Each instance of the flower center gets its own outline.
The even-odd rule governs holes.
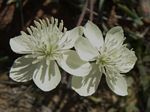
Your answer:
[[[96,64],[100,65],[98,66],[103,66],[107,65],[110,61],[110,58],[105,55],[102,55],[98,56],[98,57],[96,61]]]
[[[48,58],[50,60],[55,60],[59,58],[61,58],[62,55],[61,50],[58,46],[57,44],[47,44],[43,43],[38,46],[37,47],[34,51],[37,56],[38,54],[38,59]]]
[[[61,57],[61,54],[59,49],[57,45],[48,45],[47,47],[46,45],[45,51],[44,49],[43,53],[45,57],[50,59],[51,60],[56,60],[56,59]]]

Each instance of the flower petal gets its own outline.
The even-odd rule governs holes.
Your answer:
[[[27,42],[27,41],[25,37],[21,36],[18,36],[10,39],[10,43],[11,49],[15,52],[19,54],[24,54],[31,53],[32,50],[31,47],[30,48],[26,42]],[[30,43],[30,42],[29,41],[29,43]]]
[[[122,45],[124,41],[125,40],[123,31],[122,27],[118,26],[116,27],[114,27],[109,30],[106,35],[105,42],[105,44],[108,50],[110,51],[115,48],[120,47],[120,45]]]
[[[75,46],[75,48],[81,59],[85,60],[86,61],[93,61],[95,57],[97,57],[99,54],[97,49],[92,46],[90,42],[89,42],[87,38],[81,37],[76,41]]]
[[[91,65],[87,62],[80,59],[80,58],[75,51],[71,50],[69,50],[65,52],[64,53],[62,56],[62,58],[57,60],[57,61],[61,68],[65,70],[67,72],[73,75],[78,76],[84,76],[89,74],[87,73],[89,73],[91,69]]]
[[[11,76],[9,77],[15,81],[20,82],[25,82],[31,80],[36,66],[37,66],[36,64],[32,64],[32,63],[35,59],[30,55],[25,55],[27,56],[23,56],[15,60],[15,61],[10,70],[9,76]]]
[[[102,33],[100,29],[94,24],[90,21],[88,21],[85,26],[84,33],[87,38],[88,38],[92,45],[98,49],[100,49],[100,47],[102,47],[104,42]]]
[[[130,71],[134,66],[137,60],[137,58],[134,51],[127,49],[129,48],[123,47],[120,51],[122,50],[120,58],[118,58],[114,61],[116,61],[116,65],[118,69],[119,69],[121,73],[126,73]]]
[[[86,77],[81,77],[73,76],[72,81],[72,89],[76,91],[79,95],[83,96],[87,96],[91,95],[95,92],[98,87],[102,74],[101,72],[100,74],[98,67],[94,64],[92,65],[92,69],[89,74],[90,75],[84,76]]]
[[[78,27],[77,27],[71,30],[66,32],[66,33],[62,38],[59,43],[59,46],[63,49],[69,49],[73,47],[75,43],[76,40],[82,35],[83,31],[82,32],[83,28],[80,26]]]
[[[59,69],[56,63],[54,62],[56,61],[52,61],[48,64],[47,65],[46,60],[44,60],[40,63],[39,64],[39,65],[35,71],[33,76],[33,80],[36,85],[42,90],[45,91],[49,91],[55,88],[56,88],[56,87],[59,83],[61,79],[61,77]]]
[[[127,83],[125,79],[122,75],[121,75],[117,77],[116,76],[114,80],[111,79],[111,80],[107,77],[106,76],[106,81],[109,87],[112,91],[118,95],[123,96],[124,96],[128,95],[127,88]],[[109,75],[111,75],[110,73]]]

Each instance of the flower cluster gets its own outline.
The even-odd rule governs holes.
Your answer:
[[[68,31],[63,25],[63,21],[60,22],[56,19],[52,17],[50,20],[46,18],[45,20],[34,21],[35,26],[31,26],[27,28],[28,33],[21,31],[21,35],[10,39],[10,43],[11,49],[15,52],[19,54],[25,54],[25,55],[15,60],[10,70],[10,78],[18,82],[25,82],[33,79],[34,83],[43,91],[49,91],[53,89],[58,85],[61,80],[61,74],[58,65],[67,72],[72,75],[72,87],[76,92],[82,96],[87,96],[93,94],[96,90],[99,84],[102,74],[105,74],[107,83],[111,90],[117,94],[122,96],[127,95],[127,84],[125,78],[123,74],[129,72],[133,67],[137,59],[135,55],[134,51],[128,49],[124,43],[123,45],[124,40],[125,40],[122,28],[118,26],[113,28],[106,34],[106,38],[104,39],[101,32],[98,27],[94,24],[92,22],[88,21],[84,27],[80,26]],[[73,46],[76,50],[72,50]]]

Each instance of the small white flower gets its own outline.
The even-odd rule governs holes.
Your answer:
[[[124,96],[128,94],[127,91],[127,84],[123,74],[128,72],[133,68],[135,63],[137,59],[135,55],[134,51],[128,49],[124,43],[123,45],[124,40],[125,40],[122,28],[118,26],[111,29],[107,32],[105,40],[104,39],[101,32],[98,27],[94,24],[92,22],[88,21],[84,28],[84,34],[86,38],[82,37],[77,40],[75,44],[75,48],[81,59],[92,62],[92,69],[88,76],[80,77],[73,76],[72,81],[72,88],[79,94],[83,96],[87,96],[93,94],[96,90],[99,84],[102,74],[103,73],[106,77],[106,81],[111,90],[115,93],[119,95]]]
[[[53,18],[51,18],[50,22],[48,19],[44,20],[34,21],[36,27],[32,26],[26,29],[28,30],[28,34],[24,32],[21,32],[21,35],[17,37],[10,39],[10,45],[12,50],[17,53],[22,54],[27,54],[17,59],[16,59],[13,65],[10,70],[10,77],[14,80],[18,82],[23,82],[28,81],[32,79],[37,86],[44,91],[49,91],[55,88],[59,83],[61,79],[61,77],[59,69],[57,65],[57,63],[59,64],[61,68],[62,68],[72,75],[81,76],[87,75],[91,68],[90,64],[85,61],[81,60],[74,50],[68,50],[73,47],[75,42],[80,35],[81,28],[77,27],[69,31],[65,30],[67,29],[63,27],[63,21],[61,21],[58,25],[58,20]]]

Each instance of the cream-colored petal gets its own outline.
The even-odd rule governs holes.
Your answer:
[[[97,90],[102,74],[103,73],[100,73],[98,68],[97,65],[93,64],[92,66],[92,70],[90,71],[89,75],[85,76],[86,77],[81,77],[73,76],[72,79],[72,89],[78,93],[79,95],[84,96],[88,96],[93,94]]]
[[[33,60],[34,61],[36,60],[30,55],[25,55],[27,56],[23,56],[15,60],[14,63],[11,68],[9,74],[10,78],[14,80],[14,81],[21,82],[25,82],[31,80],[36,67],[38,66],[36,64],[32,64]]]
[[[127,89],[127,83],[124,77],[120,74],[120,76],[116,77],[112,79],[111,79],[108,77],[106,77],[106,81],[109,87],[112,91],[118,95],[123,96],[129,95],[128,94]],[[111,75],[110,73],[109,75]]]
[[[92,45],[93,46],[98,49],[101,49],[99,48],[103,47],[104,41],[103,36],[101,31],[95,24],[90,21],[89,21],[85,24],[84,33],[84,34],[89,40]]]
[[[13,51],[19,54],[27,54],[32,52],[32,50],[30,46],[28,46],[28,43],[26,42],[28,42],[25,37],[19,36],[15,37],[10,39],[10,46]]]
[[[64,52],[60,60],[59,58],[57,61],[61,68],[64,69],[64,70],[72,75],[79,76],[84,76],[89,74],[87,73],[89,73],[91,69],[91,65],[87,62],[80,59],[80,58],[76,52],[72,50],[67,50],[69,51]]]
[[[90,42],[89,42],[87,38],[81,37],[76,41],[75,46],[75,48],[81,59],[85,60],[86,61],[91,61],[95,60],[95,59],[99,54],[97,49],[92,46]]]
[[[109,30],[106,35],[105,41],[105,45],[107,49],[107,50],[111,51],[111,50],[121,46],[123,44],[124,40],[125,40],[123,31],[122,27],[118,26],[116,27],[114,27]]]
[[[92,45],[98,49],[100,49],[102,47],[104,42],[102,32],[101,31],[95,24],[90,21],[88,21],[85,26],[84,31],[84,35],[88,38]]]
[[[45,91],[49,91],[55,88],[56,88],[56,87],[59,83],[61,79],[61,77],[59,69],[56,63],[54,62],[56,61],[52,61],[48,64],[47,65],[46,60],[43,60],[36,69],[33,75],[33,80],[34,82],[37,86],[38,87],[42,90]]]
[[[122,55],[114,60],[116,64],[116,66],[121,73],[126,73],[130,71],[134,66],[137,60],[137,58],[134,51],[127,49],[129,48],[124,47],[121,49],[119,50],[122,51],[120,55]]]
[[[77,27],[71,30],[66,32],[66,33],[59,42],[60,43],[58,43],[61,48],[64,49],[69,49],[73,47],[75,43],[75,42],[83,33],[83,29],[80,25],[79,27]]]

